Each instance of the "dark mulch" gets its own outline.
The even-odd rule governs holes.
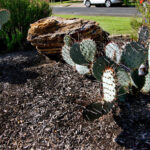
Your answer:
[[[35,52],[29,51],[27,52],[18,52],[14,54],[9,54],[0,56],[0,134],[0,149],[4,150],[23,149],[39,149],[43,150],[52,149],[69,150],[73,149],[84,150],[121,150],[125,149],[142,150],[146,150],[150,149],[150,97],[141,95],[137,97],[129,97],[125,103],[116,104],[112,111],[105,115],[93,121],[89,121],[83,118],[83,112],[88,103],[100,100],[100,83],[94,80],[80,75],[65,63],[52,61],[48,63],[41,62],[43,59]]]

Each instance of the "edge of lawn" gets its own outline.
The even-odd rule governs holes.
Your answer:
[[[133,33],[133,30],[130,23],[133,18],[134,17],[125,17],[109,16],[90,16],[74,15],[59,14],[55,15],[54,13],[54,16],[56,16],[64,18],[79,18],[88,20],[95,21],[98,23],[101,28],[109,33],[111,34],[109,35],[129,35]]]

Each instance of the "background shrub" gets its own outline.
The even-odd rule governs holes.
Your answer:
[[[142,20],[144,25],[145,24],[149,25],[150,23],[150,0],[145,0],[141,5],[140,1],[137,0],[136,5],[137,8],[142,15]]]
[[[132,19],[130,23],[133,30],[133,32],[131,36],[133,39],[137,39],[137,33],[142,24],[147,26],[150,27],[150,0],[146,0],[149,1],[149,4],[145,1],[141,4],[139,0],[136,0],[136,7],[139,12],[140,12],[141,16],[137,16],[136,18]]]
[[[51,15],[52,11],[47,2],[42,0],[0,0],[0,8],[5,8],[9,10],[11,14],[11,17],[8,23],[3,26],[2,31],[0,31],[1,45],[5,51],[7,50],[11,51],[16,50],[22,50],[26,44],[26,40],[27,34],[30,24],[40,19]]]

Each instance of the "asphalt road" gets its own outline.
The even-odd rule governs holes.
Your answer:
[[[83,7],[53,7],[53,14],[68,14],[79,15],[96,16],[134,16],[138,14],[137,10],[135,9],[137,8],[131,7],[112,7],[108,8],[104,7],[96,7],[98,8],[94,7],[89,8]]]

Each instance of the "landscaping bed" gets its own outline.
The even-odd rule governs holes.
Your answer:
[[[80,75],[69,66],[62,61],[47,60],[34,51],[28,51],[24,52],[18,52],[11,54],[0,55],[0,137],[0,149],[39,149],[43,150],[48,149],[80,149],[90,150],[94,149],[103,150],[121,150],[125,149],[144,150],[150,149],[150,130],[149,126],[150,122],[150,95],[138,95],[134,97],[129,96],[126,101],[117,103],[109,113],[99,118],[92,121],[88,120],[85,113],[86,107],[89,103],[101,101],[100,90],[100,83],[93,78]]]

